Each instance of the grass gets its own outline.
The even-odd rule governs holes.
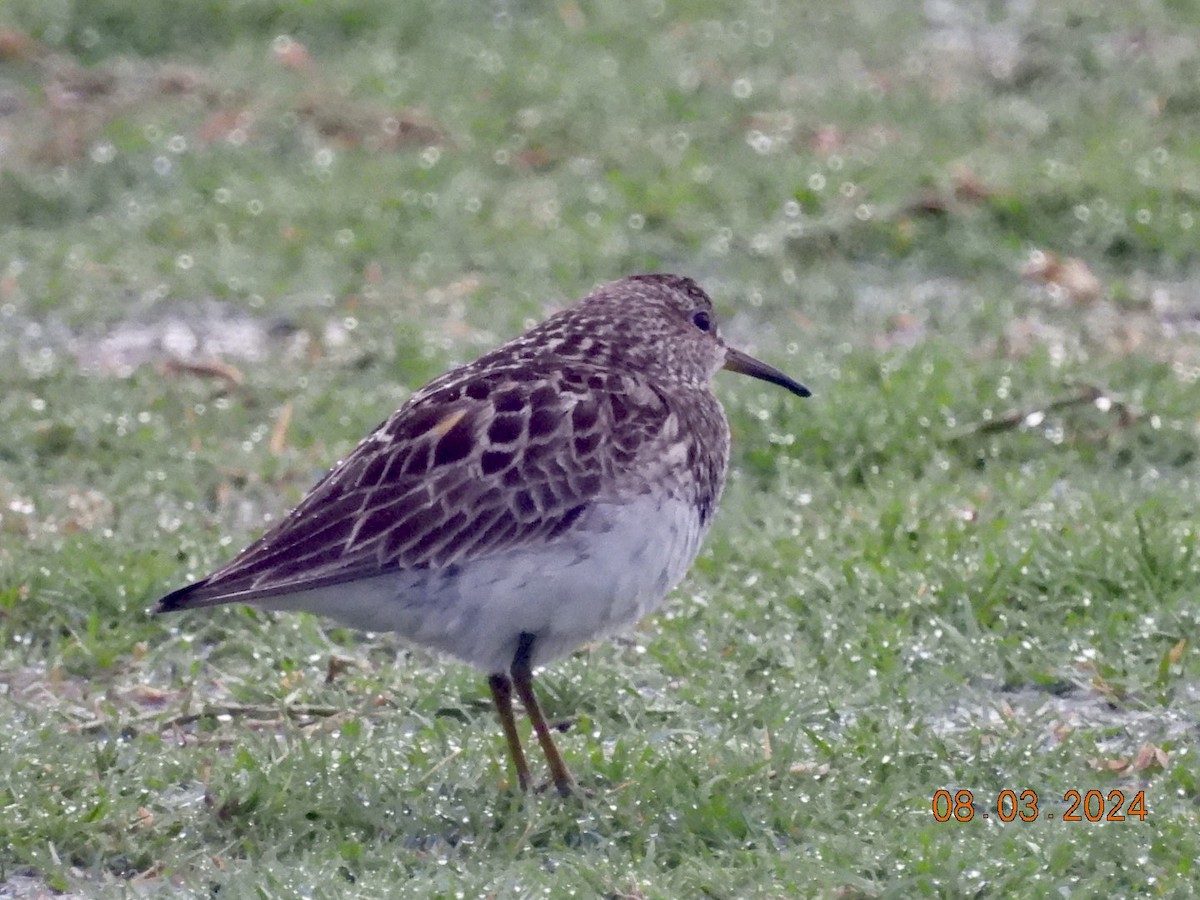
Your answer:
[[[1046,2],[1017,13],[963,4],[923,16],[870,4],[560,4],[555,7],[251,2],[236,4],[9,3],[0,20],[0,682],[0,894],[88,896],[816,896],[1189,895],[1198,845],[1200,316],[1197,300],[1196,12],[1186,5]],[[516,796],[481,678],[459,666],[313,618],[231,609],[157,620],[145,612],[157,596],[236,553],[415,387],[604,280],[655,268],[696,275],[717,298],[727,335],[815,388],[806,403],[730,375],[719,386],[735,431],[734,470],[714,531],[685,585],[631,636],[585,649],[539,676],[547,713],[570,726],[559,742],[591,797]],[[1145,819],[1063,822],[1070,790],[1145,796]],[[997,797],[1032,789],[1051,820],[998,822]],[[1051,270],[1020,275],[1032,253],[1078,258],[1094,288]],[[971,822],[934,820],[937,790],[975,792]]]

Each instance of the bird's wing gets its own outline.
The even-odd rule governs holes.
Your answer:
[[[594,500],[644,479],[642,472],[674,437],[675,419],[659,394],[629,378],[576,368],[541,371],[528,365],[495,369],[442,380],[413,397],[332,469],[287,517],[217,572],[159,600],[158,612],[268,598],[410,568],[444,568],[462,560],[550,541],[566,533]]]

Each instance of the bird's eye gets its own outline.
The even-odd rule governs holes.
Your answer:
[[[711,320],[709,314],[705,311],[701,310],[694,313],[692,319],[694,325],[703,332],[708,332],[711,328]]]

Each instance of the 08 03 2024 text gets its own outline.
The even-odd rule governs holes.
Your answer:
[[[1129,820],[1145,821],[1148,814],[1144,791],[1140,790],[1130,796],[1118,789],[1081,791],[1072,789],[1046,803],[1054,809],[1044,809],[1037,791],[1026,789],[1003,789],[991,797],[966,789],[938,789],[933,794],[931,807],[935,822],[967,823],[979,818],[986,820],[995,819],[1003,823],[1059,820],[1066,822],[1123,822]]]

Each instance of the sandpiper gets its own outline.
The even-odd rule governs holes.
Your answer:
[[[654,609],[687,572],[711,523],[724,484],[729,450],[729,426],[710,384],[722,367],[776,384],[803,398],[811,393],[802,384],[723,342],[710,298],[694,281],[674,274],[636,275],[602,286],[580,301],[470,364],[451,370],[418,391],[325,476],[290,514],[220,570],[159,600],[159,613],[245,601],[269,609],[311,611],[369,631],[394,631],[413,643],[446,653],[485,672],[521,789],[532,783],[513,713],[514,689],[528,714],[559,793],[570,794],[573,782],[539,707],[532,683],[534,670],[587,642],[629,626]]]

